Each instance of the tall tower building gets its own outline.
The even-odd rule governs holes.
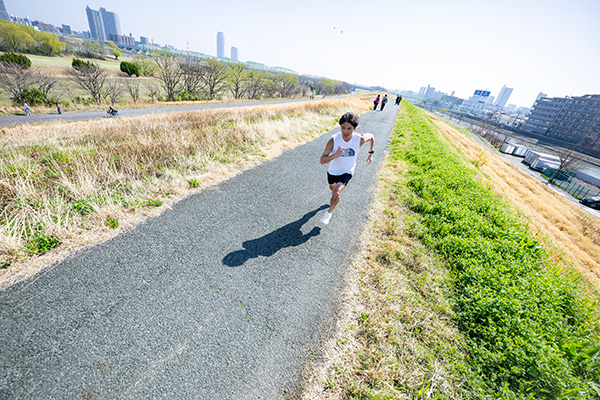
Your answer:
[[[99,11],[89,8],[89,6],[86,6],[86,12],[92,38],[99,41],[106,42],[106,34],[102,17],[102,15]]]
[[[231,50],[231,59],[237,61],[239,61],[239,55],[237,47],[233,47],[232,45]]]
[[[106,37],[109,38],[113,35],[121,36],[121,30],[119,18],[118,14],[107,10],[101,7],[99,10],[102,16],[103,23]]]
[[[217,37],[217,57],[221,58],[225,57],[225,51],[224,53],[225,44],[225,40],[223,32],[218,32]]]
[[[9,21],[11,20],[10,16],[7,11],[3,0],[0,0],[0,19],[8,20]]]
[[[512,94],[513,88],[507,88],[504,84],[503,87],[500,92],[497,99],[496,100],[495,105],[499,106],[500,108],[504,108],[511,94]]]

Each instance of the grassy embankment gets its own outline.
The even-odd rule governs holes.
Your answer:
[[[598,317],[595,292],[568,262],[569,258],[556,252],[557,237],[543,233],[543,224],[534,223],[494,190],[504,188],[488,181],[481,168],[489,162],[482,153],[466,154],[465,136],[453,131],[463,139],[450,142],[433,120],[411,105],[404,103],[391,143],[391,149],[378,191],[380,203],[373,213],[373,225],[366,235],[365,258],[357,262],[350,275],[350,289],[346,294],[347,316],[340,321],[340,333],[330,352],[330,366],[305,394],[304,398],[353,399],[448,398],[456,399],[596,398],[598,387]],[[529,185],[540,185],[531,179]]]
[[[213,184],[245,168],[275,156],[283,149],[298,145],[334,127],[339,116],[348,111],[362,113],[370,108],[370,96],[226,110],[188,112],[130,118],[108,119],[91,121],[17,126],[0,130],[0,287],[33,274],[66,251],[116,235],[119,228],[131,226],[148,215],[154,215],[168,205],[200,188]]]

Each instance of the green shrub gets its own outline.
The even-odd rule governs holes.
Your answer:
[[[120,62],[120,70],[125,73],[129,76],[135,75],[138,77],[140,76],[140,72],[138,67],[136,64],[125,61]]]
[[[41,91],[35,88],[26,88],[22,90],[18,96],[13,96],[11,99],[14,105],[22,105],[24,102],[30,105],[47,105],[52,106],[59,102],[58,100],[50,97],[46,97]]]
[[[42,92],[35,88],[26,88],[21,91],[20,96],[16,96],[12,98],[13,104],[17,105],[21,105],[25,102],[30,105],[34,105],[47,104],[47,99]]]
[[[0,55],[0,62],[3,62],[13,64],[20,65],[26,68],[30,68],[32,64],[30,59],[26,56],[22,54],[18,54],[10,52],[7,52]]]
[[[83,60],[76,58],[75,57],[72,61],[72,67],[77,70],[89,70],[97,68],[96,64],[92,62]]]
[[[183,90],[180,94],[176,99],[178,101],[197,101],[206,100],[206,96],[202,95],[201,93],[195,92],[190,92]]]

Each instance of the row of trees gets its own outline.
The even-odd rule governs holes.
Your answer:
[[[350,85],[337,81],[304,77],[286,73],[274,73],[248,69],[244,63],[224,64],[214,59],[202,60],[194,58],[180,58],[169,52],[165,51],[151,56],[137,56],[130,62],[124,60],[121,64],[121,70],[130,77],[110,77],[109,71],[92,62],[74,58],[71,66],[65,73],[78,90],[39,69],[31,68],[31,63],[26,56],[9,53],[0,56],[0,87],[9,93],[15,104],[24,102],[49,104],[58,101],[49,96],[51,90],[53,96],[59,99],[69,96],[71,101],[81,101],[81,97],[74,94],[84,92],[93,102],[115,104],[121,101],[127,93],[135,103],[144,95],[151,100],[179,101],[184,100],[209,100],[225,96],[237,99],[247,98],[251,99],[281,97],[291,97],[310,94],[323,95],[346,93],[353,89]],[[154,79],[137,79],[133,76],[146,76]]]

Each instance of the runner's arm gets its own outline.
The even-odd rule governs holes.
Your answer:
[[[365,143],[369,142],[369,153],[366,160],[367,165],[371,163],[372,159],[372,152],[374,148],[374,136],[369,133],[365,133],[360,136],[362,136],[360,144],[361,146]]]
[[[320,161],[321,164],[325,164],[340,156],[343,152],[343,148],[342,147],[338,147],[337,151],[333,154],[331,154],[333,147],[334,142],[332,137],[327,143],[324,151],[321,156]]]

